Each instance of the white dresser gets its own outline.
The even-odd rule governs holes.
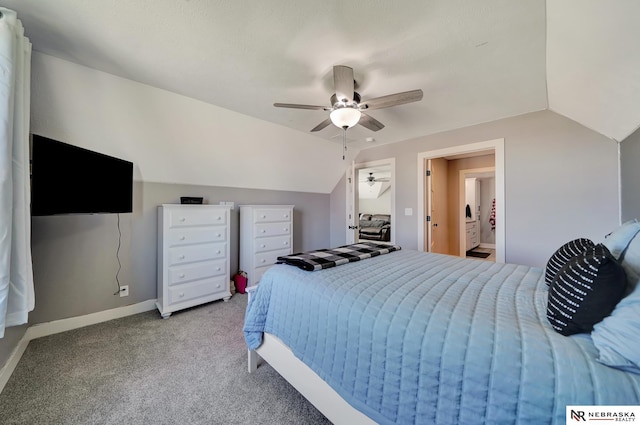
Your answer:
[[[240,269],[246,272],[248,277],[247,286],[250,287],[256,285],[265,271],[275,263],[278,256],[292,254],[293,234],[293,205],[240,205],[240,254],[239,265]]]
[[[158,209],[157,307],[163,318],[168,318],[172,312],[219,299],[230,300],[230,206],[208,205],[192,205],[162,204]]]

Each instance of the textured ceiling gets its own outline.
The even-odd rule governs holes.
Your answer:
[[[332,67],[338,64],[354,68],[357,88],[363,99],[421,88],[425,97],[419,102],[369,112],[387,127],[375,133],[359,126],[349,130],[350,143],[362,148],[370,136],[378,143],[388,143],[549,108],[619,141],[638,127],[640,113],[638,51],[627,38],[638,33],[633,21],[640,13],[636,0],[607,2],[571,0],[484,0],[480,1],[424,0],[336,0],[314,1],[274,0],[265,1],[161,0],[92,1],[88,0],[0,0],[1,6],[16,10],[36,51],[226,108],[243,114],[306,132],[328,117],[325,111],[275,108],[273,102],[327,105],[333,92]],[[339,129],[330,126],[314,135],[340,143]],[[620,43],[622,38],[628,43],[612,54],[611,44]],[[623,70],[608,61],[624,59]],[[604,78],[611,69],[618,70],[614,79]],[[607,23],[593,26],[605,15]],[[598,63],[585,71],[581,66]]]

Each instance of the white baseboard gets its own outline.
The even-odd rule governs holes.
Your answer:
[[[30,340],[74,329],[140,313],[152,310],[156,308],[155,304],[156,300],[152,299],[140,303],[98,312],[85,315],[38,324],[32,326],[27,329],[27,334]]]
[[[18,345],[14,349],[5,365],[0,370],[0,393],[1,393],[13,372],[17,366],[28,345],[29,340],[26,332],[18,343]]]
[[[30,341],[34,339],[87,326],[152,310],[156,308],[156,299],[152,299],[135,304],[80,316],[33,325],[28,328],[9,358],[6,364],[0,370],[0,393],[1,393],[25,351]]]

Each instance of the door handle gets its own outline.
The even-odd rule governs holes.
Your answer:
[[[348,229],[353,230],[358,229],[358,226],[348,226]]]

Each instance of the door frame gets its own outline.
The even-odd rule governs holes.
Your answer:
[[[390,208],[391,212],[391,219],[390,230],[391,232],[390,243],[395,245],[396,227],[396,186],[395,163],[395,158],[384,159],[359,163],[353,163],[347,170],[347,198],[346,202],[347,208],[347,216],[346,243],[350,245],[350,241],[355,239],[354,233],[357,234],[357,230],[348,229],[350,225],[358,226],[359,222],[356,216],[359,197],[358,172],[361,168],[366,168],[384,166],[388,166],[390,170],[390,176],[391,204]]]
[[[433,227],[442,223],[443,216],[439,216],[440,223],[435,223],[434,220],[433,207],[434,201],[433,197],[434,193],[434,186],[433,181],[436,174],[433,170],[433,160],[438,159],[438,157],[424,159],[424,164],[425,170],[431,170],[430,176],[423,174],[425,180],[426,194],[424,216],[430,216],[431,220],[430,225],[426,226],[424,234],[424,250],[428,252],[432,252],[433,242],[434,238]],[[447,186],[448,176],[439,176],[437,180],[440,182],[439,185],[441,187],[443,181]],[[448,226],[448,206],[445,206],[445,214],[444,223]],[[447,240],[447,252],[449,248],[449,244]],[[447,161],[443,158],[442,158],[445,162]]]
[[[418,224],[418,251],[425,251],[425,224],[426,220],[425,209],[425,193],[426,159],[455,155],[478,152],[489,150],[493,150],[495,155],[495,176],[496,216],[499,218],[496,221],[496,262],[505,263],[505,247],[506,243],[505,232],[506,227],[505,202],[505,169],[504,138],[497,139],[423,152],[417,155],[418,216],[417,214]]]

